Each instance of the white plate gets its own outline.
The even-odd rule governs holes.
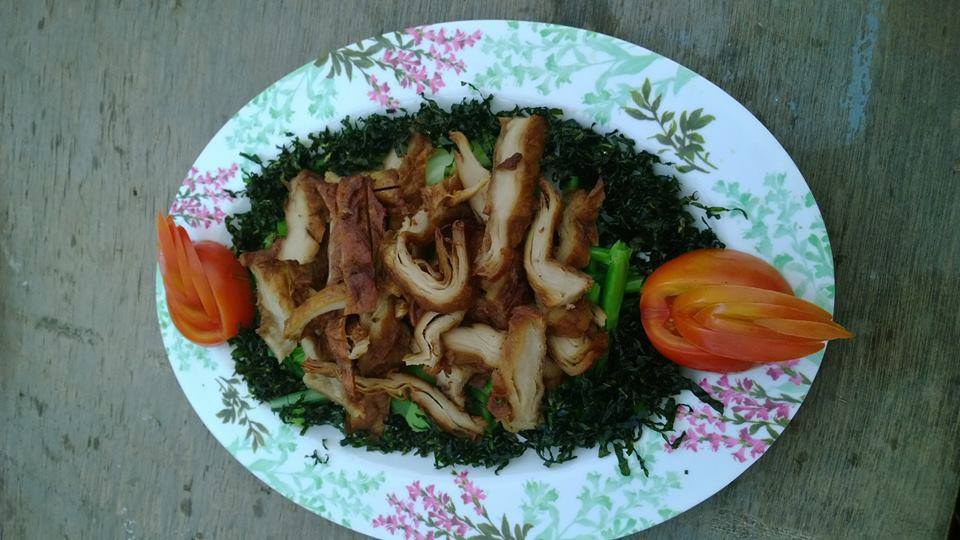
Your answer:
[[[210,141],[188,174],[169,211],[195,238],[230,243],[223,224],[224,215],[246,210],[248,202],[231,198],[223,188],[242,189],[240,151],[272,157],[289,132],[301,136],[337,124],[345,115],[356,117],[382,111],[386,104],[417,109],[420,91],[444,104],[476,95],[462,80],[496,96],[495,105],[505,109],[517,104],[561,107],[570,116],[603,131],[618,129],[671,163],[686,191],[696,191],[706,205],[743,207],[750,219],[732,215],[712,224],[727,246],[759,255],[779,268],[799,295],[832,311],[834,285],[833,262],[825,226],[813,197],[799,171],[775,138],[739,103],[696,73],[644,48],[594,32],[555,25],[508,21],[465,21],[417,28],[370,39],[339,50],[319,65],[307,64],[281,79],[244,106]],[[273,488],[309,510],[342,525],[370,535],[423,538],[444,534],[497,538],[577,538],[618,537],[653,526],[701,502],[735,479],[767,450],[797,412],[817,372],[822,355],[728,376],[691,372],[691,376],[727,406],[721,417],[687,393],[681,399],[694,409],[679,421],[687,436],[678,450],[670,450],[658,434],[648,433],[640,444],[651,475],[620,476],[614,456],[598,459],[596,450],[583,450],[575,461],[547,469],[529,452],[500,473],[467,467],[435,470],[430,458],[381,454],[339,447],[340,434],[331,428],[312,428],[303,436],[249,396],[244,382],[234,375],[228,347],[200,348],[186,341],[171,324],[158,275],[157,304],[163,339],[174,371],[190,403],[211,432],[240,463]],[[307,456],[318,450],[330,460],[320,465]],[[659,101],[656,112],[643,102],[648,102]]]

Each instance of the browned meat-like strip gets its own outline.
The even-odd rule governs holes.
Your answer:
[[[484,237],[477,260],[476,274],[488,279],[495,279],[510,268],[509,264],[515,248],[523,239],[530,222],[533,212],[536,183],[540,173],[540,159],[543,152],[547,123],[543,117],[534,115],[526,118],[501,119],[501,131],[495,147],[493,161],[495,166],[490,184],[484,213],[488,216]]]
[[[413,209],[420,206],[420,191],[426,184],[426,164],[433,152],[432,145],[427,137],[419,133],[413,133],[409,139],[406,153],[401,160],[398,170],[398,179],[402,197]]]
[[[546,356],[544,364],[544,370],[543,374],[544,386],[546,390],[550,390],[560,386],[563,382],[565,375],[563,371],[555,361],[550,356]]]
[[[464,316],[464,311],[459,311],[448,314],[442,314],[435,312],[428,312],[422,315],[413,331],[413,341],[411,345],[411,353],[402,358],[405,365],[415,365],[424,366],[428,371],[435,369],[443,355],[443,345],[442,338],[443,334],[460,324]]]
[[[532,301],[533,297],[532,291],[526,280],[526,275],[519,257],[511,257],[511,261],[508,265],[508,269],[495,279],[482,279],[479,284],[483,292],[469,312],[474,319],[487,323],[501,330],[506,330],[510,314],[515,307],[528,304]]]
[[[418,378],[402,373],[395,373],[385,378],[376,378],[358,377],[356,381],[357,389],[361,392],[386,392],[394,397],[410,399],[422,408],[437,424],[443,430],[460,436],[464,436],[473,439],[483,435],[486,425],[482,419],[469,414],[460,408],[437,388]]]
[[[551,336],[547,337],[547,347],[550,355],[565,373],[572,376],[580,375],[587,371],[606,351],[608,343],[608,337],[606,332],[595,326],[591,327],[585,334],[573,337]]]
[[[456,176],[442,182],[422,189],[421,194],[423,205],[416,213],[404,219],[402,229],[410,241],[417,244],[425,244],[434,240],[435,230],[459,219],[469,218],[471,212],[461,204],[473,198],[478,192],[486,186],[486,180],[468,188],[462,188]]]
[[[504,344],[500,365],[493,373],[493,389],[487,407],[503,424],[508,431],[515,432],[535,428],[539,421],[541,403],[544,391],[543,371],[546,355],[546,328],[542,316],[533,307],[523,306],[515,309],[511,316],[509,329]]]
[[[339,252],[341,243],[337,226],[337,194],[340,177],[328,171],[323,182],[316,186],[328,211],[329,220],[328,229],[325,245],[326,249],[328,267],[327,278],[327,286],[342,281]]]
[[[384,432],[386,420],[389,414],[390,396],[384,392],[369,394],[363,394],[357,401],[357,408],[361,410],[359,414],[348,414],[345,420],[345,432],[350,433],[361,431],[366,432],[375,437],[379,437]]]
[[[370,177],[363,176],[343,177],[338,185],[336,218],[333,238],[337,242],[336,250],[339,257],[339,267],[347,290],[347,305],[344,313],[350,314],[365,313],[375,310],[378,296],[375,280],[374,259],[375,251],[383,234],[385,211],[373,195]]]
[[[349,396],[355,394],[355,377],[353,361],[350,357],[351,345],[346,328],[346,316],[326,318],[324,325],[324,334],[326,347],[337,368],[337,376],[342,382]]]
[[[285,220],[288,234],[281,240],[277,258],[281,260],[295,260],[302,264],[312,262],[320,248],[320,243],[324,238],[328,216],[327,210],[318,188],[323,181],[310,171],[303,170],[289,183],[289,192],[285,206]]]
[[[284,338],[289,339],[299,339],[306,325],[319,316],[345,308],[347,301],[346,289],[341,282],[327,287],[313,294],[291,312],[284,325]]]
[[[548,334],[555,336],[572,337],[581,336],[586,333],[594,321],[593,305],[588,299],[581,299],[574,304],[544,310],[544,315],[548,330]]]
[[[524,253],[524,265],[529,283],[533,289],[539,304],[547,308],[554,308],[575,303],[580,298],[592,287],[593,281],[590,277],[574,268],[560,263],[553,258],[553,240],[561,209],[560,198],[550,181],[541,180],[540,208],[527,236]]]
[[[320,278],[321,269],[312,264],[302,266],[295,261],[280,261],[275,259],[275,248],[262,251],[245,253],[240,258],[241,263],[248,267],[253,275],[257,285],[257,299],[260,322],[257,332],[265,341],[279,361],[291,353],[296,346],[295,340],[287,338],[284,334],[284,323],[294,311],[297,305]]]
[[[463,133],[456,131],[449,133],[449,137],[456,146],[455,158],[457,173],[463,186],[468,189],[478,187],[476,193],[469,198],[469,204],[477,218],[485,222],[487,218],[486,209],[487,194],[488,190],[486,185],[490,179],[490,172],[479,163],[473,153],[469,141]]]
[[[505,333],[484,324],[476,324],[469,326],[463,326],[451,329],[443,333],[441,338],[445,357],[454,365],[480,365],[489,368],[495,368],[499,366],[502,352]]]
[[[438,229],[435,233],[439,272],[433,270],[425,261],[414,258],[408,249],[404,232],[386,240],[382,253],[383,264],[403,291],[425,310],[446,313],[462,310],[470,305],[475,292],[470,282],[468,256],[463,222],[457,221],[452,225],[452,251],[448,250],[446,242]]]
[[[445,370],[440,371],[436,376],[436,386],[459,407],[464,410],[466,406],[466,398],[465,389],[470,379],[479,370],[474,366],[467,366],[460,365],[456,366],[452,366]]]
[[[304,376],[303,381],[306,386],[322,394],[332,401],[344,407],[346,414],[345,429],[347,433],[353,433],[357,431],[364,431],[376,436],[383,434],[384,424],[389,412],[389,396],[383,392],[350,396],[339,379],[335,377],[313,372],[307,372]]]
[[[361,323],[368,329],[370,342],[369,349],[357,360],[357,370],[360,375],[367,376],[382,376],[397,368],[402,367],[402,357],[409,347],[410,333],[408,329],[398,317],[396,309],[397,299],[389,294],[382,291],[376,310],[372,313],[361,317]]]
[[[590,257],[589,248],[597,245],[599,239],[596,221],[604,199],[603,182],[599,180],[589,193],[580,189],[567,193],[564,198],[564,207],[558,231],[559,241],[555,253],[555,258],[562,264],[581,269],[587,266]]]

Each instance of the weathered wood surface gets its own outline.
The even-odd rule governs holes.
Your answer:
[[[4,1],[0,7],[0,374],[0,538],[358,538],[273,493],[235,462],[205,430],[176,385],[160,342],[153,303],[153,214],[168,205],[181,178],[207,140],[250,97],[317,53],[382,31],[445,20],[488,18],[540,20],[584,27],[624,38],[665,54],[716,82],[768,125],[803,171],[824,213],[837,259],[838,318],[858,332],[856,341],[832,347],[805,406],[769,454],[715,498],[644,534],[651,538],[742,537],[945,537],[960,480],[960,366],[958,362],[960,251],[960,2],[939,2],[514,2],[351,2],[96,2]]]

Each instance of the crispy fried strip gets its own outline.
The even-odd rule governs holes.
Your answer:
[[[471,304],[474,293],[469,277],[469,261],[463,223],[459,221],[452,225],[452,253],[447,250],[445,242],[439,230],[436,233],[436,245],[441,277],[436,275],[425,261],[414,258],[408,249],[405,236],[403,232],[385,241],[382,256],[384,265],[398,285],[424,309],[444,313],[450,313],[464,309]]]
[[[560,217],[560,198],[552,184],[542,179],[540,183],[541,188],[540,209],[528,233],[524,253],[524,267],[529,281],[540,304],[548,308],[552,308],[573,304],[592,287],[593,281],[589,276],[569,266],[564,265],[552,258],[553,240],[557,223]]]
[[[464,317],[465,311],[459,311],[448,314],[443,314],[435,312],[427,312],[421,316],[414,330],[414,340],[411,346],[412,352],[403,358],[403,362],[407,365],[420,365],[429,368],[435,368],[443,355],[442,335],[446,332],[460,324]]]
[[[501,414],[500,420],[508,431],[515,432],[535,428],[539,422],[541,403],[544,391],[543,370],[546,357],[546,345],[545,324],[540,313],[527,305],[515,309],[511,316],[509,329],[504,344],[500,365],[494,372],[494,383],[488,407],[495,415]],[[503,416],[504,410],[509,412]]]
[[[469,364],[478,364],[491,368],[499,367],[505,337],[505,333],[484,324],[475,324],[470,326],[453,328],[443,333],[442,338],[444,353],[454,365]]]
[[[311,321],[321,315],[345,308],[346,304],[346,289],[342,282],[327,287],[311,295],[308,299],[293,310],[284,326],[284,338],[289,339],[297,339],[302,335],[304,327]]]
[[[285,220],[288,234],[282,239],[277,257],[281,260],[295,260],[302,264],[312,262],[316,256],[325,235],[326,223],[329,219],[328,212],[318,188],[322,180],[309,171],[303,170],[289,183],[289,192],[285,206]]]
[[[564,208],[558,231],[559,241],[555,253],[558,262],[579,269],[586,267],[589,262],[589,247],[597,245],[599,239],[596,221],[604,199],[603,182],[598,180],[595,186],[588,195],[584,190],[575,190],[565,195],[564,200]]]
[[[477,188],[476,193],[469,197],[469,203],[475,215],[482,221],[486,221],[488,216],[486,212],[487,185],[491,178],[490,173],[477,160],[473,153],[469,141],[464,134],[458,131],[449,132],[449,137],[456,146],[455,158],[457,173],[462,183],[465,188]]]
[[[520,244],[529,225],[533,212],[536,183],[540,173],[540,160],[544,148],[547,123],[543,117],[534,115],[526,118],[501,119],[501,131],[494,150],[493,162],[495,166],[489,187],[484,213],[489,216],[477,262],[476,274],[488,279],[494,279],[507,270],[515,247]],[[510,167],[500,167],[511,158],[519,160]]]
[[[547,347],[550,355],[567,375],[575,376],[583,374],[605,353],[608,342],[607,333],[595,327],[593,330],[584,335],[575,337],[551,336],[547,338]]]

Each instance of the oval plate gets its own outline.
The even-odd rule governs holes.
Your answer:
[[[229,243],[223,217],[248,209],[248,202],[225,191],[243,189],[241,151],[271,158],[290,133],[300,136],[338,124],[344,116],[361,117],[395,105],[417,110],[420,91],[443,104],[478,96],[464,81],[495,97],[495,109],[512,108],[514,104],[562,107],[569,116],[602,131],[620,130],[668,162],[688,192],[696,191],[705,204],[742,208],[750,219],[733,213],[711,224],[727,246],[759,255],[781,270],[799,295],[832,311],[834,291],[833,261],[825,226],[813,197],[798,169],[772,135],[740,104],[707,80],[661,55],[621,40],[577,28],[513,21],[466,21],[414,28],[366,40],[338,50],[285,76],[244,106],[207,145],[184,180],[168,212],[196,238]],[[271,487],[308,510],[344,526],[378,537],[477,536],[506,539],[619,537],[656,525],[703,501],[739,476],[772,445],[798,410],[818,370],[822,355],[727,376],[690,371],[689,375],[726,406],[721,416],[685,392],[677,434],[686,433],[675,451],[658,434],[646,433],[639,446],[650,472],[647,477],[636,466],[632,477],[620,476],[615,457],[598,458],[596,449],[582,450],[577,460],[547,469],[530,451],[497,475],[488,470],[462,467],[435,470],[431,458],[382,454],[339,447],[339,433],[330,427],[312,428],[303,436],[249,396],[244,382],[234,374],[229,347],[200,348],[185,340],[171,324],[158,274],[156,299],[162,336],[174,373],[189,401],[210,431],[240,463]]]

